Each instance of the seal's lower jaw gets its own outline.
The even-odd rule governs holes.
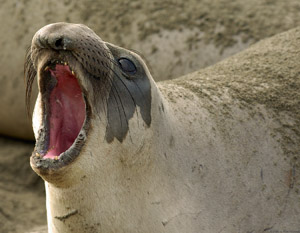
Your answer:
[[[73,71],[66,62],[58,61],[46,64],[40,73],[40,86],[42,109],[42,118],[39,130],[35,149],[31,157],[31,164],[34,170],[38,173],[52,173],[57,170],[68,165],[76,159],[80,153],[81,149],[84,144],[89,126],[89,117],[90,109],[85,93]]]

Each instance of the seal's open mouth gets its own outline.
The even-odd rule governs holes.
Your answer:
[[[46,71],[50,72],[52,78],[56,80],[56,84],[50,92],[49,101],[49,114],[48,118],[49,124],[49,144],[47,153],[43,157],[48,158],[55,159],[71,147],[78,135],[83,125],[86,116],[85,103],[81,89],[73,71],[72,73],[69,66],[65,64],[55,64],[54,69],[46,66]]]
[[[40,73],[40,90],[42,106],[42,118],[34,153],[32,157],[35,166],[40,169],[56,168],[64,166],[73,161],[78,155],[82,146],[83,146],[88,127],[88,117],[89,107],[86,100],[85,92],[81,86],[74,72],[67,62],[61,61],[53,61],[47,63],[42,69]]]

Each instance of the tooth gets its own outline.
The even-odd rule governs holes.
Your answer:
[[[71,71],[72,75],[76,76],[75,75],[75,74],[73,70]]]
[[[59,62],[60,61],[56,61],[57,65]]]
[[[53,159],[58,160],[59,159],[58,156],[54,156],[56,157]]]
[[[65,67],[67,64],[67,62],[64,62]]]
[[[37,156],[35,157],[40,157],[40,154],[38,153],[34,154]]]
[[[48,148],[47,153],[51,150],[54,149],[54,146],[50,147],[52,148]]]
[[[49,68],[49,66],[46,66],[44,70],[45,71],[47,71]]]

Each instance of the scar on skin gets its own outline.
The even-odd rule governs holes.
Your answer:
[[[78,210],[74,210],[69,213],[65,215],[61,216],[55,216],[55,218],[59,220],[64,222],[66,219],[78,213]]]

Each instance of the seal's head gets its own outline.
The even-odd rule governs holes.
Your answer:
[[[114,142],[121,144],[130,138],[129,122],[136,114],[140,125],[145,129],[151,125],[151,86],[153,81],[146,66],[140,57],[132,52],[105,42],[90,29],[84,25],[63,23],[58,23],[45,26],[34,35],[31,47],[27,55],[25,65],[25,74],[27,82],[26,96],[28,105],[33,81],[36,75],[38,79],[39,93],[33,116],[33,126],[37,144],[31,157],[31,164],[34,170],[46,180],[51,181],[55,175],[61,175],[84,154],[92,153],[91,144],[95,147],[102,147]]]

